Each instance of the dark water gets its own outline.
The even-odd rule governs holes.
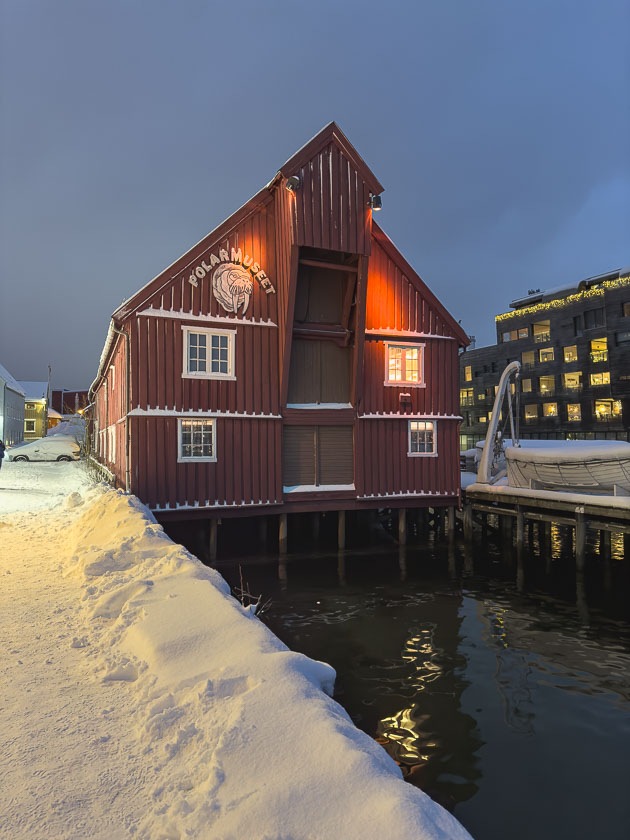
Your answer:
[[[554,527],[550,542],[539,544],[535,532],[520,565],[495,535],[487,534],[467,553],[462,541],[441,541],[431,532],[416,535],[414,543],[399,551],[381,527],[361,536],[370,546],[342,553],[326,551],[324,534],[315,553],[305,537],[301,549],[279,564],[277,556],[251,556],[216,564],[232,585],[239,586],[240,570],[249,589],[272,600],[263,620],[287,645],[314,658],[329,662],[337,671],[336,696],[358,726],[380,742],[401,767],[405,777],[453,812],[477,840],[557,840],[561,838],[630,838],[630,575],[621,537],[613,536],[609,562],[599,555],[594,541],[584,579],[576,579],[569,535]]]

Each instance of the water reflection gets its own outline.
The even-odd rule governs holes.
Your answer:
[[[272,630],[292,648],[329,663],[337,670],[336,697],[358,726],[377,739],[398,763],[406,779],[449,807],[478,840],[555,840],[559,837],[605,836],[607,840],[625,840],[630,819],[627,745],[630,741],[630,630],[627,601],[630,568],[623,561],[623,536],[589,532],[589,558],[584,573],[576,575],[571,529],[555,524],[530,528],[520,558],[505,537],[506,530],[491,518],[486,540],[466,546],[460,537],[440,539],[417,528],[417,544],[402,549],[373,546],[369,551],[315,552],[287,555],[279,565],[277,556],[239,561],[250,590],[273,600],[266,619]],[[232,583],[238,580],[238,565],[223,564],[219,570]]]

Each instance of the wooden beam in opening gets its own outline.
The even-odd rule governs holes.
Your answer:
[[[358,273],[358,266],[354,265],[347,265],[311,259],[299,259],[300,264],[314,267],[347,272]]]

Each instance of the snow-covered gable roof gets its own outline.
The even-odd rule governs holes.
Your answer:
[[[25,398],[28,400],[37,400],[46,399],[48,388],[48,382],[24,381],[20,381],[20,385],[25,393]]]
[[[0,364],[0,379],[4,380],[5,384],[11,390],[23,396],[25,396],[24,390],[18,382],[13,377],[4,366]]]

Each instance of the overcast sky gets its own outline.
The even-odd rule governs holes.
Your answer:
[[[118,305],[189,248],[269,181],[289,156],[332,119],[338,123],[386,189],[378,221],[437,296],[481,345],[494,341],[494,316],[530,288],[561,285],[630,264],[630,0],[377,0],[246,0],[215,2],[211,0],[0,0],[0,273],[0,360],[17,379],[44,380],[50,363],[55,387],[86,388],[94,378],[110,315]]]

